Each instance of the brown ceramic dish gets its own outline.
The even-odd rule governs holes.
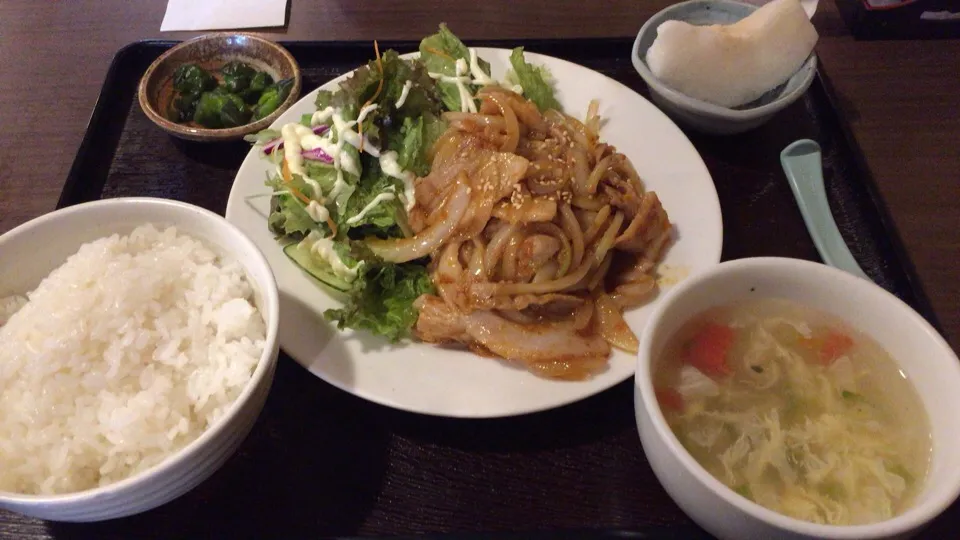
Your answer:
[[[176,137],[194,141],[208,142],[234,140],[266,128],[299,98],[302,82],[299,67],[290,53],[278,44],[251,34],[213,33],[186,41],[171,48],[150,65],[140,81],[138,92],[139,103],[146,116],[161,128]],[[293,78],[294,82],[288,97],[271,115],[254,122],[233,128],[211,129],[169,121],[163,114],[172,98],[172,80],[175,70],[184,63],[193,62],[208,70],[215,70],[230,60],[239,60],[268,73],[276,80]]]

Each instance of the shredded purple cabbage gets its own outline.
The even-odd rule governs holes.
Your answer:
[[[333,163],[334,161],[332,157],[320,148],[316,148],[312,150],[306,150],[302,151],[302,156],[306,159],[318,161],[322,161],[326,163]]]
[[[283,141],[282,137],[278,137],[264,144],[263,149],[264,154],[268,155],[277,150],[281,150],[283,147]],[[312,128],[312,130],[316,135],[320,135],[326,132],[330,127],[326,125],[319,125]],[[314,159],[326,161],[332,163],[332,158],[325,153],[320,151],[326,158],[322,157],[312,158],[307,156],[307,152],[304,152],[304,156],[308,159]]]

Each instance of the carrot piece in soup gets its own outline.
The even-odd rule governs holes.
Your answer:
[[[655,395],[661,408],[682,412],[684,408],[684,401],[682,395],[672,388],[655,388]]]
[[[730,372],[726,359],[727,354],[732,346],[735,338],[735,331],[728,326],[709,322],[692,340],[688,352],[688,363],[695,367],[705,374],[710,375],[724,375]]]
[[[853,339],[848,335],[835,331],[831,331],[825,338],[820,346],[819,355],[821,363],[825,364],[829,364],[848,353],[852,348],[854,344]]]

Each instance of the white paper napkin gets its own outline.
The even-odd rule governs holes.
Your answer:
[[[284,26],[287,0],[168,0],[167,8],[160,31],[203,30],[216,30]]]

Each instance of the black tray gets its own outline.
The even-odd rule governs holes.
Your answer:
[[[253,537],[401,535],[474,531],[515,533],[507,538],[534,538],[532,531],[565,531],[564,538],[695,538],[703,535],[667,496],[652,474],[639,444],[632,409],[632,384],[628,381],[590,399],[551,411],[510,419],[475,421],[439,419],[391,410],[350,396],[305,373],[290,359],[282,355],[271,396],[255,428],[238,452],[218,473],[186,496],[148,513],[100,525],[49,524],[0,511],[0,535],[112,538]],[[688,134],[709,168],[718,189],[724,220],[724,259],[764,255],[820,260],[779,165],[779,151],[794,139],[813,138],[823,147],[827,193],[838,224],[855,257],[874,280],[935,321],[857,151],[831,104],[827,82],[821,75],[804,97],[764,126],[746,135],[719,137]],[[105,198],[128,196],[158,196],[190,202],[223,214],[234,175],[250,146],[243,142],[200,145],[168,137],[144,116],[135,98],[137,82],[149,64],[175,43],[150,41],[130,45],[117,53],[57,207]],[[563,58],[605,73],[645,95],[647,90],[629,61],[630,41],[625,39],[473,43],[511,47],[521,44],[531,51]],[[369,60],[372,43],[298,43],[285,44],[302,66],[305,92]],[[932,526],[943,535],[960,521],[960,507],[954,506]],[[416,49],[415,43],[386,43],[402,52]]]

